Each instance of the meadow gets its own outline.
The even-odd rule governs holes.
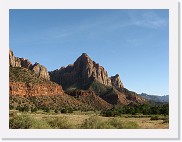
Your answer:
[[[168,129],[169,127],[169,117],[165,115],[149,115],[137,114],[133,115],[129,114],[124,114],[120,116],[110,117],[103,116],[99,111],[89,111],[85,112],[79,111],[74,111],[71,113],[58,113],[53,111],[47,112],[43,111],[31,112],[22,112],[15,110],[10,110],[10,121],[9,125],[10,129]]]

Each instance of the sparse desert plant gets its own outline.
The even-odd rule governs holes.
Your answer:
[[[66,117],[56,117],[54,118],[48,118],[47,121],[50,126],[54,129],[70,129],[75,127],[70,123]]]
[[[10,111],[9,114],[10,119],[11,118],[17,116],[17,112],[15,111]]]
[[[139,128],[138,124],[136,122],[128,121],[126,122],[122,121],[118,118],[110,118],[107,123],[113,127],[113,128],[118,129],[135,129]]]
[[[13,129],[27,129],[31,128],[32,124],[33,124],[33,120],[32,117],[31,117],[27,115],[18,115],[12,118],[10,118],[9,123],[9,127]]]
[[[68,113],[68,110],[64,108],[65,109],[61,109],[61,113]]]
[[[151,116],[150,120],[159,120],[159,117],[157,116]]]
[[[55,113],[59,113],[58,109],[55,109],[54,111]]]
[[[110,129],[108,128],[112,129],[113,127],[106,122],[105,122],[100,118],[97,116],[92,116],[90,117],[84,121],[82,125],[81,126],[82,129]]]
[[[38,111],[37,107],[33,107],[35,108],[31,108],[31,112],[33,113]]]
[[[163,125],[165,123],[169,123],[169,118],[165,118],[164,120],[163,118]]]
[[[47,122],[46,120],[39,120],[34,118],[33,121],[34,122],[31,127],[31,129],[51,129],[51,127]]]
[[[29,115],[21,114],[23,115],[18,115],[11,118],[10,119],[9,124],[9,128],[14,129],[47,129],[51,128],[49,124],[44,120],[39,120],[35,118],[34,118]]]

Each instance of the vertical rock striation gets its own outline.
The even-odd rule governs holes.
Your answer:
[[[67,66],[68,67],[63,67],[58,70],[55,70],[51,72],[50,73],[51,80],[62,85],[64,89],[70,86],[75,86],[75,84],[78,88],[78,86],[82,88],[87,88],[87,87],[91,82],[96,81],[107,86],[112,86],[111,81],[106,70],[101,66],[95,62],[91,60],[91,58],[85,53],[84,53],[74,62],[75,63]]]

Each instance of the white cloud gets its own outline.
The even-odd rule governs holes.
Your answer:
[[[168,19],[163,17],[159,17],[156,13],[152,12],[147,12],[149,13],[144,13],[136,16],[136,14],[129,14],[129,16],[131,21],[131,25],[132,25],[148,28],[152,28],[156,29],[161,28],[168,25]]]

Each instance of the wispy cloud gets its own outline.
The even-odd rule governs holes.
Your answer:
[[[141,13],[137,15],[134,13],[130,13],[129,16],[131,21],[130,25],[133,25],[146,28],[151,28],[156,29],[164,27],[168,25],[168,18],[160,17],[159,15],[154,12],[148,12],[144,13]]]

